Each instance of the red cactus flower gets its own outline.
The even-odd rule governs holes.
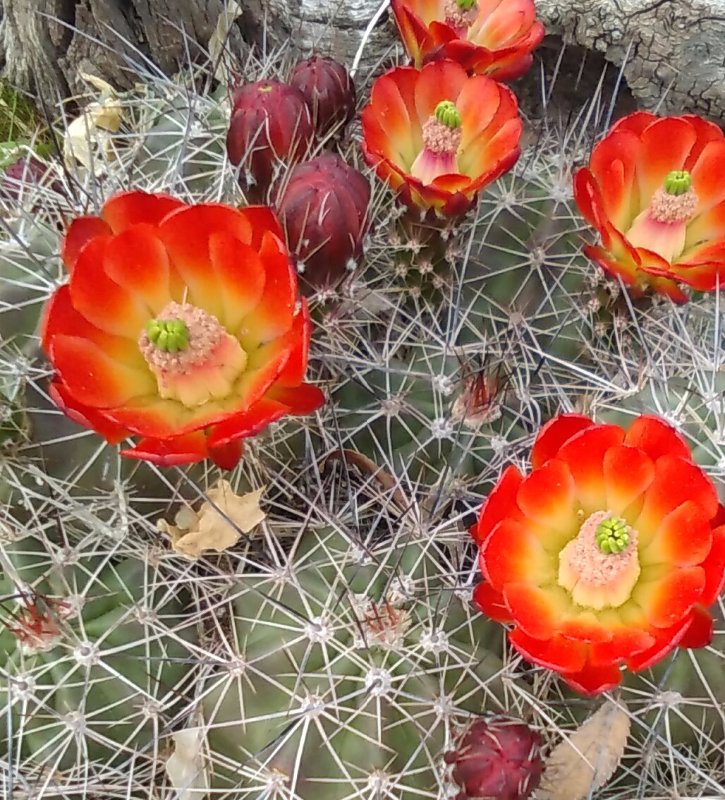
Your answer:
[[[376,80],[372,87],[371,102],[362,112],[363,150],[366,159],[407,204],[425,209],[434,208],[439,215],[452,216],[466,212],[472,205],[478,192],[513,166],[520,153],[518,145],[522,130],[516,99],[510,90],[485,76],[469,76],[461,66],[451,61],[429,63],[421,71],[410,67],[395,68]]]
[[[41,341],[56,374],[50,391],[57,405],[72,419],[100,433],[112,444],[131,436],[141,437],[136,446],[122,454],[164,465],[190,463],[209,457],[228,469],[238,462],[244,440],[286,414],[308,414],[324,402],[320,390],[303,382],[311,327],[306,304],[298,301],[296,280],[277,220],[268,208],[252,207],[240,210],[217,204],[187,205],[169,196],[128,191],[107,200],[99,216],[77,217],[67,231],[61,254],[71,279],[56,291],[45,310]]]
[[[463,790],[454,799],[483,798],[490,800],[526,800],[540,784],[543,768],[543,763],[540,751],[542,741],[540,734],[530,728],[522,721],[501,716],[491,716],[476,721],[466,731],[454,750],[443,755],[445,762],[453,765],[452,778]]]
[[[725,168],[725,136],[718,126],[692,115],[660,118],[648,112],[637,112],[619,120],[593,149],[589,165],[575,174],[574,194],[581,213],[601,235],[601,244],[584,248],[587,254],[607,272],[620,278],[637,293],[650,289],[667,295],[677,303],[688,299],[679,282],[698,290],[709,291],[725,284],[725,185],[721,178]]]
[[[227,151],[231,163],[239,168],[238,176],[241,187],[259,199],[265,198],[267,191],[274,181],[281,166],[291,164],[303,158],[310,146],[315,131],[305,97],[298,89],[278,81],[261,81],[243,86],[234,94],[231,121],[227,136]]]
[[[559,672],[573,688],[592,695],[614,687],[621,681],[621,666],[637,672],[657,663],[676,647],[706,646],[712,635],[712,620],[708,610],[725,586],[725,513],[712,483],[691,458],[690,449],[674,429],[656,417],[640,416],[625,430],[616,425],[595,424],[587,417],[566,413],[542,427],[531,453],[532,471],[526,478],[511,465],[483,505],[477,525],[470,531],[480,547],[480,567],[486,581],[476,586],[475,601],[492,618],[514,625],[508,639],[527,660]]]
[[[533,0],[392,0],[391,5],[402,40],[409,55],[417,67],[431,60],[450,59],[459,63],[469,72],[488,75],[498,80],[509,80],[524,74],[532,64],[532,52],[542,41],[544,34],[543,24],[536,20]]]
[[[354,84],[346,68],[331,58],[313,56],[295,65],[289,83],[303,94],[311,111],[312,119],[318,135],[322,137],[332,132],[340,131],[355,113],[356,97]]]
[[[277,205],[278,214],[285,229],[289,248],[297,256],[302,284],[318,287],[336,284],[351,270],[362,250],[362,241],[367,227],[370,187],[363,175],[348,165],[338,155],[324,154],[297,166],[292,170]]]

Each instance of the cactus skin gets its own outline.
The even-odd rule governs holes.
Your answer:
[[[470,607],[453,593],[446,569],[426,547],[426,541],[351,545],[342,535],[325,529],[308,529],[298,543],[287,565],[268,576],[241,576],[231,593],[237,652],[232,655],[228,673],[211,677],[204,691],[203,707],[217,790],[226,790],[228,798],[277,778],[285,783],[292,798],[338,800],[375,784],[395,786],[396,797],[411,799],[418,791],[435,792],[440,778],[436,764],[443,748],[447,720],[465,716],[495,697],[500,660],[494,655],[499,640],[493,626],[471,617]]]
[[[0,745],[0,755],[12,750],[16,763],[34,771],[46,765],[71,772],[93,762],[110,765],[154,744],[159,725],[163,728],[176,712],[190,668],[182,642],[194,640],[194,632],[183,620],[184,600],[165,589],[159,578],[141,561],[131,558],[114,563],[101,557],[53,546],[31,537],[1,544],[3,561],[15,574],[0,577],[4,624],[0,637],[0,707],[10,705],[12,724]],[[40,619],[30,603],[48,610]]]
[[[543,762],[540,751],[542,741],[540,734],[534,731],[524,723],[511,718],[495,716],[475,721],[463,735],[456,749],[445,754],[445,761],[452,765],[452,778],[462,789],[455,799],[482,798],[489,800],[527,800],[539,784],[543,770]]]

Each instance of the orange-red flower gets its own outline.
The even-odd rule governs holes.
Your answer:
[[[512,167],[520,153],[518,145],[522,129],[516,99],[510,90],[485,76],[469,76],[461,66],[451,61],[441,61],[427,64],[421,71],[411,67],[395,68],[376,80],[372,87],[370,104],[362,111],[363,151],[368,163],[375,167],[377,174],[395,189],[406,203],[426,209],[432,208],[442,215],[462,214],[470,208],[479,190]]]
[[[568,413],[553,420],[541,429],[531,453],[532,472],[524,478],[516,467],[509,466],[483,506],[472,535],[480,547],[480,567],[485,579],[475,590],[476,604],[493,619],[514,625],[509,635],[511,643],[528,660],[556,671],[575,689],[589,695],[610,689],[620,683],[622,666],[635,671],[651,666],[677,647],[706,646],[712,635],[712,619],[706,609],[715,602],[725,583],[725,508],[719,504],[715,486],[692,460],[688,447],[676,431],[657,417],[640,416],[625,430],[616,425],[596,424],[586,417]]]
[[[391,5],[401,37],[408,53],[417,67],[429,61],[448,58],[461,64],[467,71],[479,74],[486,74],[499,80],[509,80],[520,76],[528,70],[532,62],[532,52],[542,41],[544,34],[543,24],[536,20],[533,0],[392,0]]]
[[[51,392],[56,404],[71,418],[103,435],[112,444],[134,435],[141,439],[122,454],[166,465],[190,463],[209,457],[228,469],[239,461],[243,440],[286,414],[309,414],[324,402],[320,390],[303,382],[311,328],[306,303],[298,299],[297,284],[278,222],[269,208],[252,207],[241,210],[217,204],[188,205],[167,195],[127,192],[107,200],[99,216],[79,217],[69,225],[61,254],[71,278],[55,292],[46,309],[42,329],[42,344],[56,372]]]
[[[639,292],[649,288],[667,295],[678,303],[688,299],[679,282],[707,292],[725,284],[725,181],[725,136],[718,126],[692,115],[659,118],[648,112],[637,112],[619,120],[593,149],[589,166],[578,171],[574,180],[574,194],[581,213],[600,233],[601,245],[585,247],[587,254],[605,270]]]

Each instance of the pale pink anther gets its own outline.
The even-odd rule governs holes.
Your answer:
[[[445,0],[443,7],[444,19],[445,23],[453,28],[459,38],[465,38],[468,30],[478,17],[479,10],[477,4],[466,10],[462,9],[455,0]]]

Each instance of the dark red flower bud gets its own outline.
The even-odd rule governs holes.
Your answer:
[[[278,201],[277,210],[285,230],[289,249],[297,257],[301,283],[316,287],[335,285],[352,269],[362,250],[362,241],[367,228],[370,193],[369,183],[361,173],[334,154],[324,154],[293,168]]]
[[[243,189],[252,193],[256,199],[263,199],[282,166],[292,164],[304,157],[313,139],[314,131],[310,114],[305,98],[298,89],[277,81],[261,81],[243,86],[235,92],[230,126],[227,137],[227,150],[231,163],[239,168],[239,182]]]
[[[0,176],[0,199],[14,203],[19,203],[24,194],[35,188],[43,187],[56,193],[60,194],[63,190],[62,186],[55,176],[51,166],[31,152],[4,168]]]
[[[354,84],[346,68],[331,58],[314,56],[297,64],[292,73],[290,84],[300,90],[307,100],[318,135],[322,137],[333,131],[340,130],[351,119],[355,112],[356,96]]]
[[[452,777],[462,790],[457,796],[457,800],[476,798],[488,800],[527,800],[539,784],[543,770],[543,762],[540,754],[541,736],[521,721],[500,716],[492,716],[475,721],[460,739],[457,749],[444,755],[445,762],[453,765]]]

